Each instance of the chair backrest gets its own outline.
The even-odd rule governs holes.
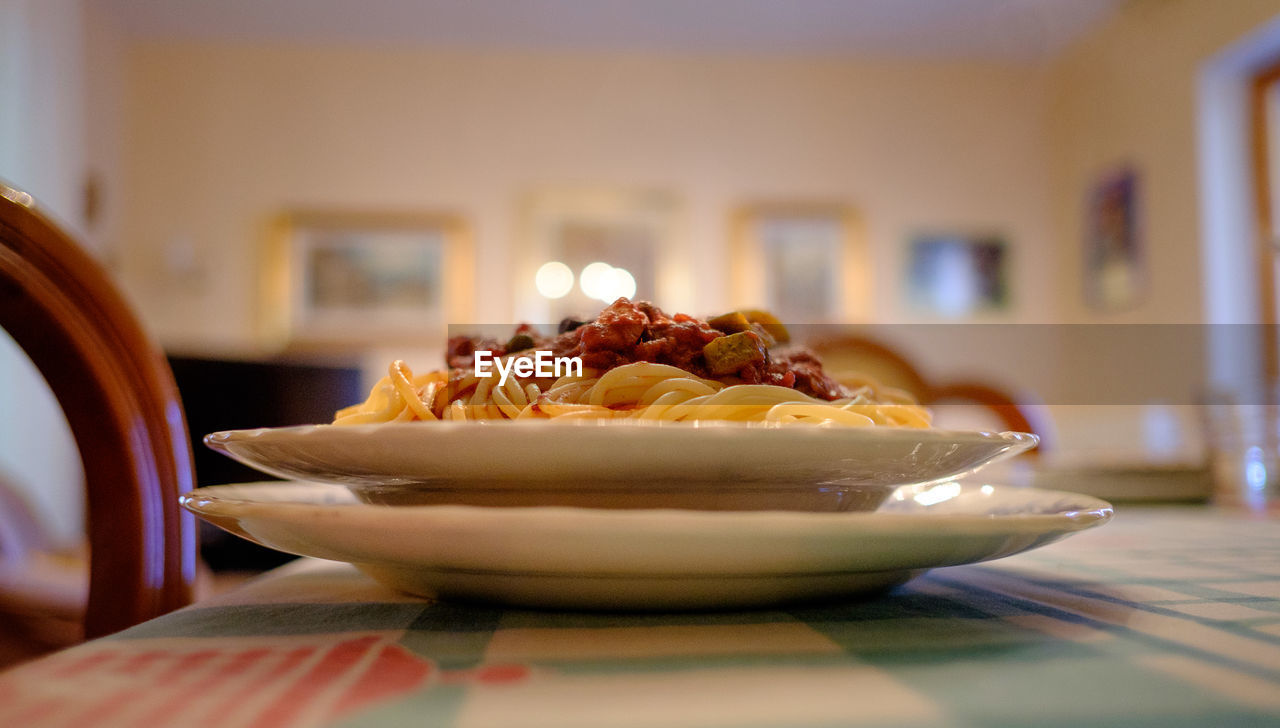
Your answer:
[[[854,334],[849,334],[806,343],[823,359],[825,369],[838,381],[851,386],[858,386],[868,382],[900,389],[911,395],[922,404],[939,407],[959,404],[977,408],[994,419],[1005,429],[1036,434],[1041,437],[1041,444],[1028,453],[1033,457],[1047,449],[1046,435],[1047,428],[1031,407],[1021,404],[999,387],[983,382],[972,381],[936,382],[926,379],[906,357],[894,349],[873,339]]]
[[[190,603],[195,574],[196,534],[193,518],[180,509],[176,497],[192,487],[191,450],[176,387],[160,350],[147,336],[102,267],[37,209],[29,195],[0,183],[0,326],[12,336],[45,378],[63,410],[81,455],[86,478],[90,579],[84,631],[89,638],[116,631]]]
[[[1014,398],[1002,390],[983,383],[981,382],[952,382],[931,388],[928,403],[936,408],[950,404],[959,404],[981,407],[991,414],[1008,430],[1033,433],[1041,437],[1041,443],[1027,454],[1034,457],[1047,449],[1046,437],[1049,429],[1033,409],[1017,402]]]
[[[851,334],[806,343],[822,359],[824,370],[838,381],[851,386],[862,385],[864,379],[873,384],[903,390],[922,402],[928,398],[929,386],[916,367],[897,351],[873,339]]]

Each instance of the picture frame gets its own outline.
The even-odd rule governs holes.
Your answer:
[[[1147,280],[1140,203],[1140,178],[1135,168],[1125,165],[1102,174],[1088,195],[1086,212],[1083,271],[1083,297],[1086,304],[1099,311],[1119,311],[1132,308],[1140,303],[1145,294]]]
[[[820,202],[762,202],[740,206],[732,214],[730,226],[730,294],[735,308],[765,308],[787,323],[847,323],[869,320],[873,302],[871,265],[861,217],[851,205]]]
[[[519,255],[515,269],[516,312],[520,320],[551,325],[566,317],[593,316],[621,292],[636,300],[661,301],[664,308],[675,311],[694,308],[687,250],[683,246],[682,206],[677,195],[662,189],[582,185],[548,185],[529,190],[522,199]],[[635,289],[613,287],[600,292],[589,291],[582,273],[592,262],[625,271]],[[572,284],[563,295],[550,295],[537,287],[538,270],[550,263],[563,263]]]
[[[280,215],[275,222],[263,275],[265,337],[281,349],[342,349],[397,342],[407,345],[442,344],[448,325],[470,317],[473,293],[473,244],[469,227],[459,215],[439,212],[293,210]]]
[[[995,233],[924,233],[912,237],[908,255],[906,290],[909,307],[917,311],[948,318],[960,318],[1005,311],[1011,307],[1010,273],[1010,247],[1006,237]]]

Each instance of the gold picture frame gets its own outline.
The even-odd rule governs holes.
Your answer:
[[[442,343],[449,325],[470,319],[474,295],[474,252],[470,226],[458,215],[438,212],[293,210],[279,216],[274,222],[263,273],[263,336],[278,349],[342,349],[389,343],[427,345]]]
[[[765,308],[789,323],[854,323],[870,319],[873,303],[871,264],[861,216],[850,205],[822,202],[769,202],[743,205],[733,212],[730,224],[730,294],[735,308]]]

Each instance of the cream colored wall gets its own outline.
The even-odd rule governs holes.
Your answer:
[[[680,196],[698,286],[688,299],[694,312],[714,311],[728,296],[724,254],[731,208],[753,200],[847,201],[864,212],[875,265],[875,320],[907,321],[901,297],[906,237],[920,230],[999,231],[1011,240],[1015,307],[997,320],[1044,321],[1056,319],[1047,180],[1045,75],[1038,69],[1008,65],[625,55],[565,55],[182,43],[138,45],[129,52],[124,277],[157,332],[175,348],[253,350],[255,268],[265,220],[289,206],[422,208],[459,211],[475,224],[482,271],[475,304],[477,321],[511,321],[515,274],[510,262],[520,239],[519,208],[523,194],[540,185],[582,184],[666,189]]]
[[[127,138],[122,127],[126,94],[125,61],[127,39],[112,17],[104,12],[100,4],[84,1],[84,99],[86,110],[84,129],[85,145],[84,174],[93,177],[98,184],[100,200],[97,219],[85,222],[85,239],[100,259],[109,266],[114,266],[120,254],[120,222],[124,184],[121,175]]]
[[[1109,21],[1054,61],[1050,79],[1051,99],[1048,134],[1053,173],[1053,264],[1061,321],[1072,323],[1199,323],[1207,321],[1203,256],[1239,254],[1231,250],[1203,251],[1201,181],[1198,161],[1201,114],[1198,82],[1207,62],[1280,13],[1277,0],[1139,0],[1127,4]],[[1129,311],[1101,312],[1087,308],[1082,297],[1083,261],[1087,194],[1101,175],[1125,163],[1138,170],[1141,224],[1149,274],[1147,297]],[[1149,412],[1140,406],[1056,407],[1052,409],[1068,459],[1119,459],[1141,445]],[[1181,403],[1205,394],[1209,363],[1193,349],[1190,356],[1145,358],[1116,368],[1116,375],[1092,380],[1066,378],[1066,403],[1090,395],[1117,402],[1139,387],[1182,394]],[[1170,409],[1184,434],[1173,458],[1193,462],[1203,453],[1202,408],[1184,405]],[[1207,347],[1212,332],[1184,330],[1187,335],[1201,335]]]
[[[85,127],[86,121],[84,47],[85,28],[79,0],[14,0],[0,4],[0,179],[33,194],[44,212],[78,235],[84,231],[80,201],[86,154]],[[48,537],[57,546],[75,545],[83,533],[83,473],[70,430],[49,387],[26,356],[7,334],[0,330],[0,414],[0,487],[12,486],[25,497]]]
[[[85,152],[84,55],[84,27],[79,0],[12,0],[0,7],[0,131],[5,132],[0,142],[0,177],[34,195],[46,212],[56,217],[62,225],[78,233],[83,231],[80,197]]]
[[[1277,0],[1141,0],[1127,4],[1110,22],[1075,45],[1053,64],[1050,87],[1052,95],[1049,134],[1054,173],[1054,264],[1058,271],[1058,308],[1064,321],[1197,322],[1204,320],[1201,268],[1201,226],[1197,166],[1197,77],[1206,61],[1280,13]],[[1127,162],[1139,170],[1143,233],[1150,270],[1148,296],[1137,306],[1125,312],[1102,313],[1086,308],[1081,295],[1086,194],[1101,173]]]

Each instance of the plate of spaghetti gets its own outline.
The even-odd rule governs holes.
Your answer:
[[[346,486],[364,502],[400,505],[573,506],[601,508],[838,511],[874,510],[896,486],[946,481],[1035,446],[1038,438],[1028,433],[956,432],[931,428],[930,413],[902,392],[864,384],[852,388],[828,376],[813,353],[791,345],[785,327],[766,312],[739,311],[705,320],[681,314],[670,316],[652,304],[619,299],[590,321],[565,321],[553,337],[521,325],[506,342],[459,336],[448,341],[447,368],[419,373],[395,360],[365,401],[339,411],[328,425],[217,432],[204,438],[207,445],[270,475]]]

